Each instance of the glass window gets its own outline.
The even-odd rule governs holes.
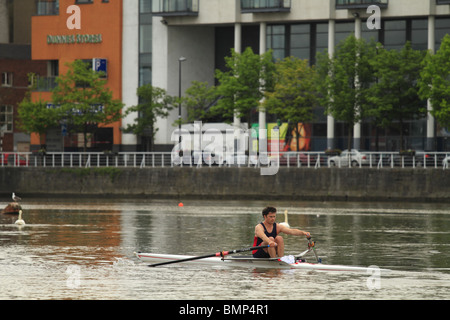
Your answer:
[[[187,12],[198,12],[198,0],[153,0],[151,6],[152,4],[152,13],[164,13]],[[147,10],[147,3],[145,8]]]
[[[450,33],[450,18],[445,18],[439,19],[437,18],[435,22],[435,32],[436,50],[439,50],[442,40],[445,35]]]
[[[146,0],[140,0],[139,5],[140,15],[139,42],[139,86],[147,84],[151,84],[152,80],[152,14],[152,2],[156,2],[158,1]]]
[[[362,21],[361,26],[361,38],[369,42],[372,41],[378,42],[379,40],[379,30],[377,29],[369,29],[367,25],[367,21]]]
[[[406,42],[406,20],[396,20],[394,21],[385,21],[384,26],[384,47],[389,50],[395,49],[400,51],[404,46]]]
[[[140,63],[142,66],[147,65],[151,65],[152,59],[152,54],[150,53],[142,53],[144,54],[140,54]]]
[[[152,25],[140,25],[140,53],[152,52]]]
[[[310,37],[309,33],[305,33],[307,34],[291,34],[291,46],[292,48],[299,47],[309,47],[310,41]]]
[[[140,13],[151,13],[152,11],[152,0],[140,0]]]
[[[309,33],[311,29],[309,24],[293,24],[295,25],[291,25],[291,32],[292,34],[301,33],[299,34]]]
[[[354,21],[350,22],[340,23],[336,23],[335,28],[335,45],[337,45],[343,41],[349,36],[354,33],[355,25]]]
[[[328,23],[318,23],[316,26],[316,53],[319,52],[323,52],[328,49]]]
[[[0,128],[2,132],[12,132],[13,130],[13,106],[7,105],[4,105],[0,106]]]
[[[411,44],[413,49],[418,50],[427,50],[428,48],[428,20],[426,19],[417,19],[411,21]]]
[[[311,23],[307,24],[277,25],[267,26],[267,48],[273,50],[275,59],[283,59],[287,56],[293,56],[302,59],[307,59],[312,66],[315,62],[316,53],[327,50],[328,48],[328,23]]]
[[[274,60],[280,59],[284,59],[286,55],[286,50],[285,46],[286,38],[286,27],[283,25],[274,25],[270,26],[267,26],[267,49],[272,49],[273,53]]]
[[[385,28],[389,30],[405,30],[406,26],[406,21],[402,20],[394,20],[392,21],[386,21],[385,24]]]
[[[2,81],[1,85],[7,87],[11,87],[13,84],[13,73],[9,72],[3,72],[2,75]]]
[[[281,0],[241,0],[241,9],[266,9],[271,8],[275,9],[280,8],[290,8],[291,4],[290,0],[279,1]]]
[[[291,25],[290,46],[291,44],[290,51],[290,55],[301,59],[305,59],[310,60],[310,42],[311,26],[308,24],[301,25]]]
[[[151,84],[152,80],[152,73],[151,66],[141,66],[139,72],[139,84],[140,86],[148,84]]]
[[[336,8],[338,9],[359,8],[366,8],[371,4],[377,5],[381,7],[386,8],[388,4],[388,0],[336,0]]]
[[[59,0],[37,0],[36,3],[36,11],[37,15],[58,15],[59,13]]]

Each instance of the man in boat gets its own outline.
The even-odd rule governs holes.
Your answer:
[[[280,232],[287,234],[310,237],[310,233],[297,229],[293,229],[282,224],[278,224],[275,222],[277,209],[273,207],[267,207],[263,209],[262,213],[264,221],[258,224],[255,228],[254,246],[260,246],[269,245],[269,248],[259,249],[252,252],[254,258],[275,258],[284,256],[284,240],[279,234]]]

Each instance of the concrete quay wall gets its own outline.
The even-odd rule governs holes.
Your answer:
[[[82,197],[93,196],[167,198],[233,199],[316,200],[386,201],[450,202],[450,170],[417,168],[410,169],[332,168],[280,168],[277,174],[270,176],[262,176],[259,168],[208,167],[196,168],[183,167],[149,168],[27,168],[4,167],[0,169],[0,194],[10,197],[12,192],[25,196],[53,196]]]

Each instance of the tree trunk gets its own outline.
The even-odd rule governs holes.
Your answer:
[[[400,150],[405,150],[404,137],[404,126],[403,119],[400,119],[400,140],[401,138],[400,146]]]
[[[350,151],[352,148],[352,141],[353,131],[353,127],[354,125],[349,123],[348,132],[348,138],[347,149]]]

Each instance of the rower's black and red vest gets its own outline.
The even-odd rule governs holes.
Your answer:
[[[275,222],[273,225],[273,229],[271,233],[268,232],[263,222],[259,223],[262,225],[264,229],[264,233],[265,233],[267,237],[273,237],[274,240],[277,236],[277,225]],[[253,246],[259,246],[263,241],[262,239],[256,236],[255,235]],[[254,254],[258,251],[253,249],[252,254]]]

